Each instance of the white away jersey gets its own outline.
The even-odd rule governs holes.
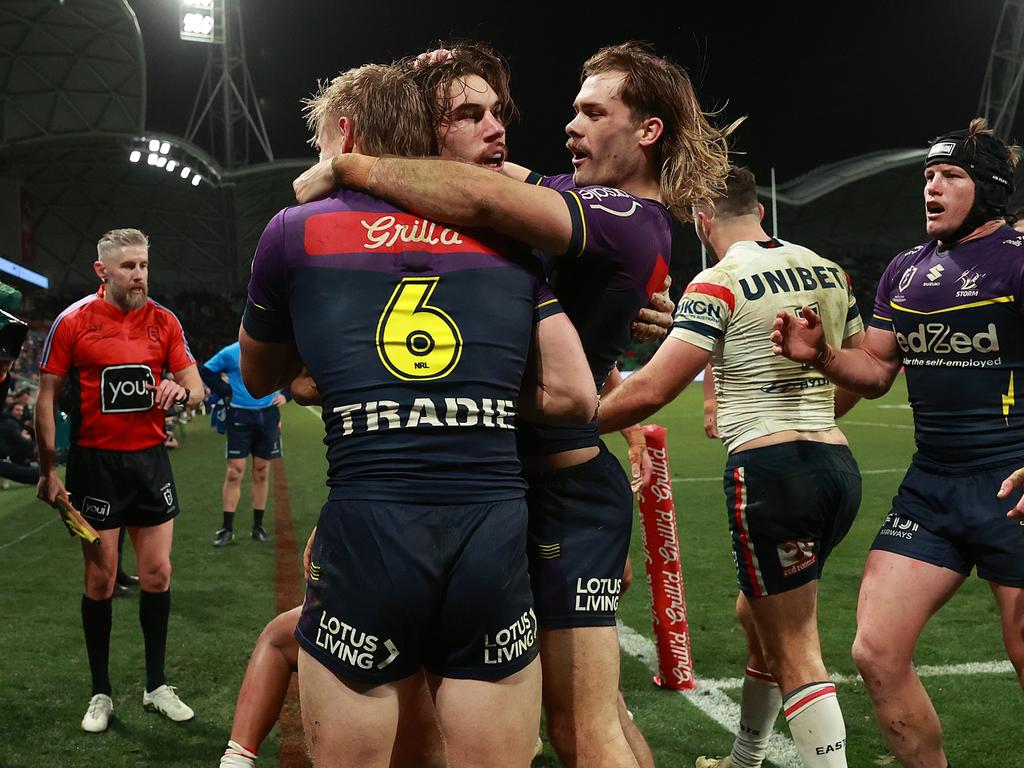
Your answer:
[[[729,451],[752,439],[785,430],[819,431],[834,427],[834,386],[816,370],[773,354],[770,336],[777,310],[797,313],[802,306],[809,305],[822,317],[827,342],[835,347],[864,328],[847,275],[838,265],[801,246],[775,239],[765,242],[743,241],[733,244],[719,263],[697,275],[687,288],[679,306],[671,336],[710,351],[718,409],[718,430]]]

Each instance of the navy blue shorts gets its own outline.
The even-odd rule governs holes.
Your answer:
[[[391,682],[418,672],[421,667],[441,677],[495,681],[524,669],[537,655],[537,628],[526,562],[526,506],[523,498],[471,505],[420,505],[367,501],[329,500],[322,509],[314,542],[304,605],[295,635],[302,648],[341,679],[372,684]]]
[[[229,459],[246,457],[251,454],[262,459],[270,460],[282,457],[279,409],[275,405],[262,409],[229,408],[226,415],[227,439],[226,455]]]
[[[758,597],[790,591],[820,577],[828,556],[849,531],[859,508],[861,499],[861,479],[856,462],[846,446],[800,440],[731,454],[725,469],[724,484],[739,589],[748,597]]]
[[[159,445],[151,448],[137,451],[112,451],[76,446],[71,447],[68,458],[65,485],[72,502],[96,530],[106,530],[123,527],[152,527],[160,525],[176,517],[180,510],[170,463],[165,446]]]
[[[892,503],[892,508],[874,541],[872,549],[887,551],[956,571],[966,577],[975,566],[979,577],[998,584],[1024,588],[1024,523],[1005,516],[1023,494],[1019,489],[1005,499],[997,499],[996,494],[1003,480],[1022,465],[1016,463],[951,473],[928,470],[912,463]]]
[[[602,443],[600,455],[582,464],[559,470],[526,475],[529,486],[527,499],[530,513],[529,542],[530,571],[539,622],[546,629],[594,626],[614,626],[632,527],[632,493],[629,482],[619,462]]]

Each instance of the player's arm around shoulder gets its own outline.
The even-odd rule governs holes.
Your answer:
[[[558,312],[535,323],[533,340],[520,394],[519,411],[527,420],[568,423],[586,423],[594,417],[598,400],[592,374],[575,328],[564,313]]]
[[[335,180],[343,186],[368,192],[413,213],[429,219],[459,226],[489,228],[553,254],[563,254],[569,247],[573,233],[573,220],[567,203],[560,192],[544,187],[524,183],[491,170],[466,163],[448,160],[386,157],[374,158],[350,153],[336,156],[332,161]]]

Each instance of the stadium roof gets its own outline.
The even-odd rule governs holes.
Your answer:
[[[126,0],[77,0],[68,4],[30,0],[4,0],[0,12],[0,48],[5,52],[0,61],[0,91],[3,95],[3,108],[0,112],[0,146],[49,137],[96,133],[138,133],[143,129],[145,113],[145,64],[140,27]]]

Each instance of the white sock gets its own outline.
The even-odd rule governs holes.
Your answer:
[[[747,667],[742,688],[740,722],[730,757],[733,763],[742,768],[760,768],[765,757],[768,743],[776,718],[782,706],[782,695],[775,679],[771,674]]]
[[[816,682],[801,687],[787,695],[784,700],[785,713],[792,737],[806,768],[847,768],[846,751],[846,731],[834,684],[830,682]]]
[[[219,763],[219,768],[254,768],[258,754],[250,751],[236,742],[229,739],[228,745]]]

